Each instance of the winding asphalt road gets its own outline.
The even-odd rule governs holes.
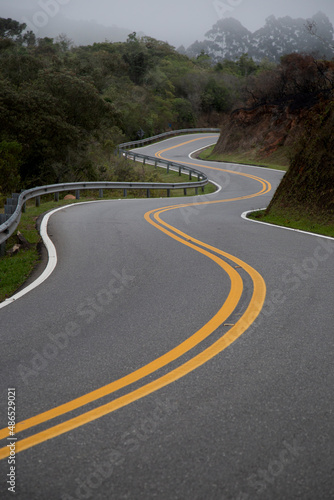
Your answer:
[[[68,207],[52,215],[47,229],[59,255],[56,269],[44,283],[16,301],[0,309],[1,355],[0,498],[12,498],[10,478],[15,485],[16,499],[108,499],[161,500],[334,499],[333,458],[333,344],[333,282],[334,240],[255,223],[241,218],[242,212],[267,206],[283,172],[254,167],[202,162],[187,155],[217,140],[217,135],[201,134],[177,137],[142,149],[148,154],[196,165],[221,187],[220,191],[207,196],[181,198],[105,201]],[[7,427],[7,399],[15,393],[16,433],[10,439]],[[10,456],[14,461],[14,469],[10,469]]]

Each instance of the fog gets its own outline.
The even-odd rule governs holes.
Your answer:
[[[65,33],[77,43],[90,43],[94,41],[113,40],[125,40],[128,34],[134,31],[165,41],[177,47],[182,44],[188,46],[196,40],[202,40],[206,32],[222,17],[235,17],[250,31],[254,31],[262,26],[269,15],[309,18],[320,10],[326,14],[334,25],[334,0],[162,0],[21,0],[0,0],[0,17],[10,17],[27,24],[38,36],[56,36],[61,33]]]

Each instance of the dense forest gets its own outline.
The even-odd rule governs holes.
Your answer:
[[[115,146],[122,141],[138,139],[138,131],[143,131],[146,137],[168,130],[189,127],[219,125],[220,113],[232,109],[240,93],[244,75],[262,71],[266,65],[257,65],[244,54],[236,61],[213,67],[209,58],[205,54],[193,59],[179,53],[168,44],[148,37],[137,38],[136,33],[130,34],[126,42],[104,43],[75,47],[64,34],[56,38],[38,38],[22,24],[10,19],[0,19],[0,186],[3,193],[40,184],[71,181],[105,179],[118,181],[110,167]]]
[[[126,42],[108,42],[76,47],[65,34],[55,38],[38,38],[22,24],[11,19],[0,19],[0,190],[2,196],[19,189],[50,183],[86,180],[123,180],[124,169],[117,167],[113,153],[117,144],[126,140],[136,140],[142,131],[146,137],[168,130],[190,127],[220,126],[224,117],[240,109],[287,101],[312,104],[333,91],[333,63],[295,54],[285,57],[277,64],[264,59],[257,63],[245,52],[233,60],[222,59],[216,64],[203,52],[192,58],[180,53],[167,43],[148,37],[137,37],[136,33],[130,34]]]

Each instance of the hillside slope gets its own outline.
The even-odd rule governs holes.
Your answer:
[[[227,154],[244,154],[248,163],[252,163],[252,159],[263,164],[272,163],[272,159],[285,156],[289,169],[277,191],[267,211],[266,216],[271,215],[295,220],[305,217],[316,223],[334,224],[334,61],[315,60],[311,55],[291,54],[282,58],[280,65],[270,71],[260,73],[247,81],[246,94],[250,97],[244,102],[244,106],[223,117],[220,138],[212,154],[222,157]]]
[[[250,162],[254,160],[265,164],[270,162],[275,155],[281,157],[286,156],[289,164],[289,168],[275,194],[272,201],[267,210],[265,215],[269,214],[298,219],[301,215],[317,222],[324,222],[328,224],[334,224],[334,99],[321,101],[311,107],[293,108],[291,104],[284,107],[275,105],[267,105],[259,106],[254,109],[242,109],[225,116],[221,128],[221,136],[213,152],[214,156],[232,153],[244,153]]]
[[[223,154],[237,152],[247,152],[249,158],[253,158],[264,162],[276,151],[284,148],[287,155],[290,148],[301,135],[303,130],[305,120],[309,110],[301,109],[294,109],[289,106],[282,106],[271,104],[267,104],[249,108],[244,108],[236,110],[229,115],[224,115],[221,125],[222,133],[214,151],[215,154]]]
[[[277,190],[267,210],[267,214],[282,212],[298,213],[334,225],[334,100],[330,101],[321,103],[308,114],[303,135],[297,146],[296,152],[289,169]]]

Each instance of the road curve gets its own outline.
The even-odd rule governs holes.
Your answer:
[[[57,252],[57,266],[49,278],[32,291],[0,310],[2,347],[1,380],[0,480],[1,498],[10,498],[8,478],[14,480],[17,498],[171,499],[334,498],[334,487],[331,456],[333,447],[332,405],[333,401],[333,300],[332,279],[334,241],[252,223],[239,217],[245,211],[266,206],[281,178],[282,172],[255,167],[203,162],[193,158],[190,153],[218,140],[215,134],[197,134],[175,138],[142,148],[142,153],[196,166],[223,188],[219,192],[206,196],[162,199],[105,201],[68,207],[51,216],[47,230]],[[8,388],[15,389],[16,426],[14,436],[7,435]],[[10,469],[11,456],[15,461],[15,471]]]

